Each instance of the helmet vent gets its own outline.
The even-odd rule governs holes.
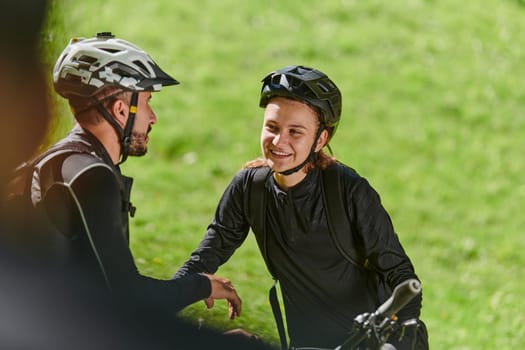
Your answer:
[[[294,88],[294,89],[299,87],[302,83],[302,81],[291,76],[287,78],[289,82],[290,88]]]
[[[82,79],[80,76],[75,75],[71,74],[67,74],[64,78],[65,81],[75,83],[81,84],[80,83]]]
[[[92,64],[98,60],[94,57],[85,55],[83,55],[77,59],[79,60],[78,61],[83,63],[90,64],[88,65]]]
[[[317,84],[320,89],[325,93],[329,92],[331,89],[324,84],[320,82],[317,83]]]
[[[130,77],[134,76],[133,72],[128,69],[126,69],[126,67],[119,66],[121,67],[116,67],[112,70],[114,74],[117,74],[121,76],[122,77]]]
[[[101,48],[101,50],[105,51],[112,54],[120,52],[122,50],[117,49],[105,48]]]
[[[148,74],[148,70],[143,63],[137,60],[136,60],[132,62],[134,63],[134,64],[141,68],[146,75]]]

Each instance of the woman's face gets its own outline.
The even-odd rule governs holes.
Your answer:
[[[309,156],[319,125],[318,118],[314,110],[306,104],[293,100],[281,97],[273,97],[265,108],[263,125],[261,135],[261,146],[263,155],[267,160],[272,169],[277,173],[293,168],[299,165]],[[316,151],[319,151],[323,146],[325,137],[324,132],[317,142]],[[302,178],[306,175],[302,172],[298,172]]]

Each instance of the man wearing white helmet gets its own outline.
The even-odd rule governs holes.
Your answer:
[[[194,274],[171,280],[159,280],[141,275],[136,267],[129,245],[128,217],[134,215],[135,208],[130,201],[132,179],[122,175],[119,166],[129,156],[141,156],[147,152],[148,135],[152,125],[156,123],[156,116],[149,104],[152,92],[158,91],[163,87],[179,83],[167,74],[142,50],[129,42],[115,38],[111,33],[99,33],[95,38],[72,38],[54,66],[53,78],[55,91],[67,99],[76,120],[76,125],[66,137],[50,148],[39,162],[33,175],[31,198],[37,209],[45,212],[48,220],[60,235],[67,238],[69,262],[80,270],[85,279],[99,283],[102,291],[110,291],[118,300],[139,301],[141,305],[155,304],[174,312],[203,298],[210,307],[215,299],[226,299],[229,304],[230,319],[238,316],[241,308],[241,301],[229,280],[206,274]]]

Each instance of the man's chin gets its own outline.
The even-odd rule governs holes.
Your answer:
[[[130,150],[128,155],[130,156],[139,157],[143,156],[147,154],[147,148],[143,149],[140,149]]]

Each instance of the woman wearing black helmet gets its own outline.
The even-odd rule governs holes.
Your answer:
[[[194,272],[213,272],[232,255],[245,239],[250,228],[254,233],[266,264],[273,277],[281,283],[291,349],[312,348],[332,349],[341,344],[347,336],[357,315],[375,310],[390,290],[403,281],[417,276],[394,231],[389,216],[382,206],[378,195],[365,179],[323,151],[334,134],[341,115],[341,94],[335,84],[322,72],[305,66],[288,66],[267,75],[262,81],[260,105],[265,109],[261,138],[262,158],[250,162],[235,177],[222,196],[215,215],[202,242],[179,271],[178,275]],[[424,349],[428,348],[424,324],[420,322],[419,333],[411,332],[399,343],[395,344],[398,349]],[[398,313],[399,320],[418,319],[421,307],[421,296],[417,296]],[[332,186],[339,186],[336,190],[341,193],[337,198],[327,196]],[[331,210],[339,205],[330,202],[340,202],[342,219]],[[281,346],[288,347],[281,334]],[[338,180],[330,182],[330,176],[337,176]]]

